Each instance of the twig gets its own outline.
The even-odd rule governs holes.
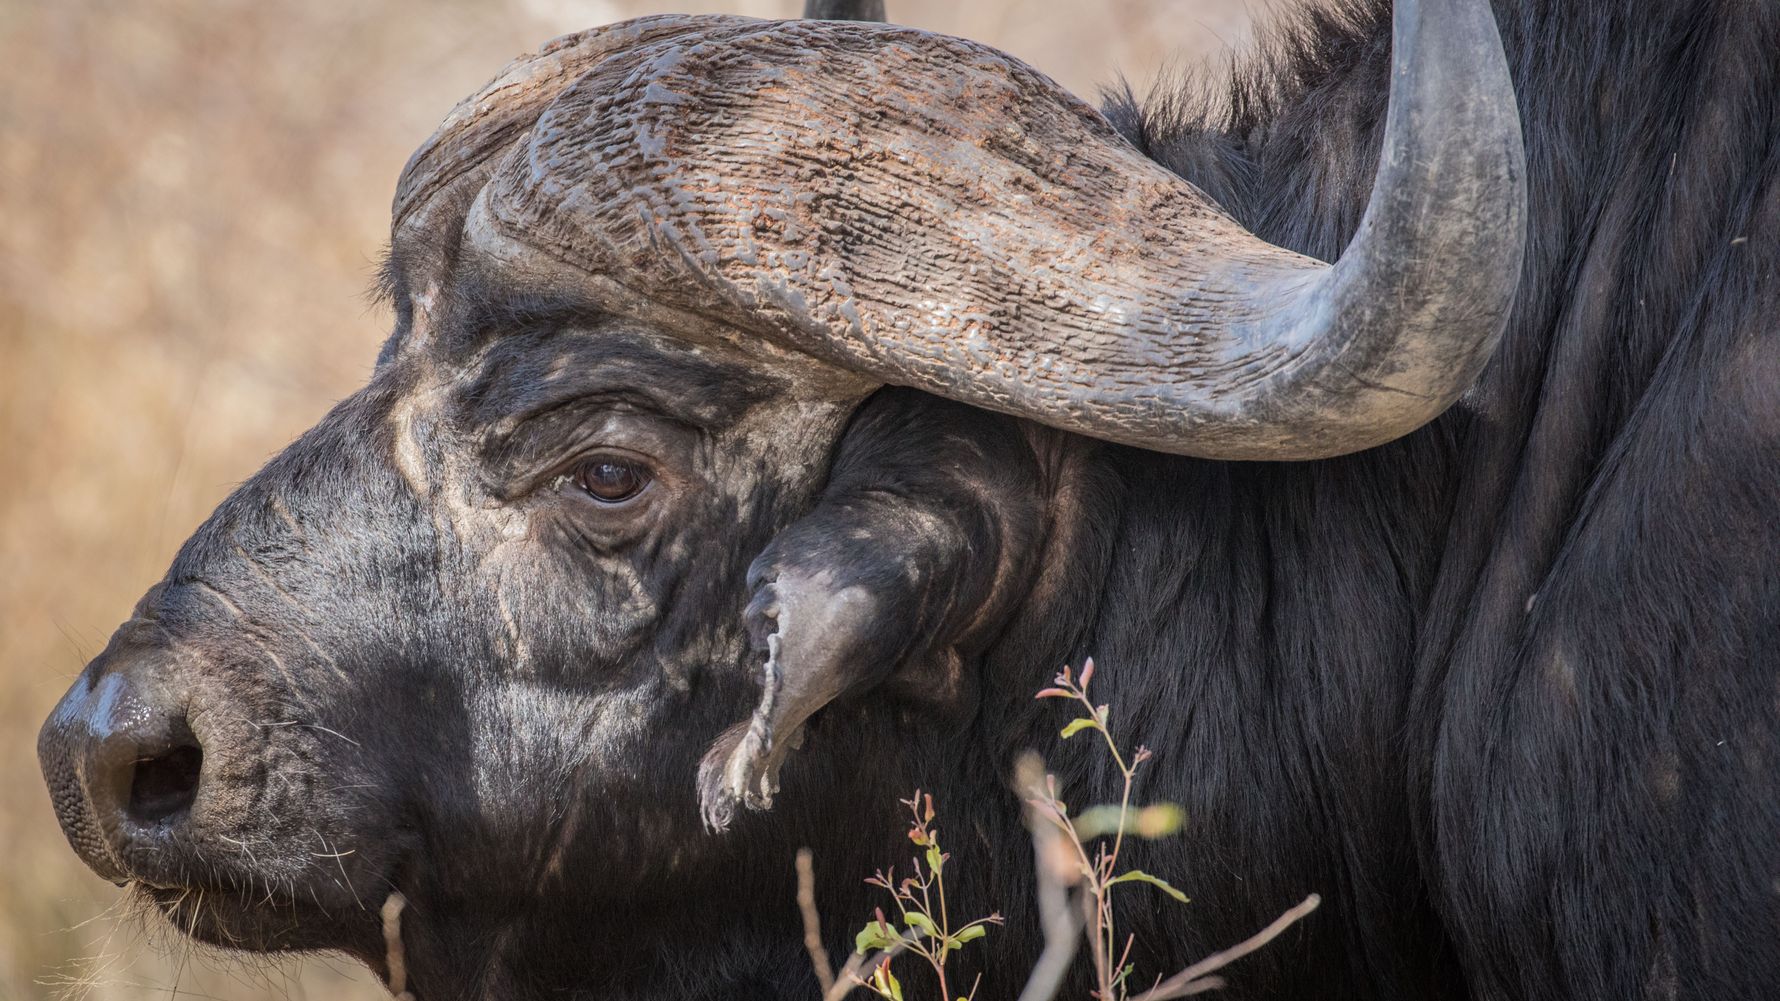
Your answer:
[[[829,955],[822,941],[819,916],[816,905],[812,852],[808,848],[798,850],[796,857],[796,870],[798,882],[797,901],[801,912],[804,934],[804,941],[824,999],[834,990],[835,980]]]
[[[1320,903],[1320,896],[1313,893],[1299,904],[1287,911],[1260,932],[1245,941],[1201,960],[1136,998],[1132,1001],[1168,1001],[1224,986],[1221,978],[1206,976],[1261,948],[1285,931],[1291,925],[1315,910]]]
[[[406,905],[405,897],[399,892],[392,892],[385,900],[380,913],[386,949],[387,983],[389,992],[399,1001],[413,1001],[413,995],[406,990],[407,973],[405,963],[405,951],[401,935],[401,914]]]
[[[1071,850],[1062,844],[1064,833],[1052,822],[1038,813],[1030,800],[1044,793],[1045,774],[1042,762],[1036,754],[1026,754],[1017,765],[1017,791],[1027,803],[1026,815],[1033,842],[1038,888],[1038,902],[1044,937],[1044,948],[1019,997],[1019,1001],[1048,1001],[1055,996],[1070,968],[1081,942],[1082,921],[1071,901],[1069,890],[1058,874],[1054,860],[1059,852],[1067,853]]]

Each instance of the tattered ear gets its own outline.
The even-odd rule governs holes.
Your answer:
[[[749,719],[723,732],[701,761],[699,780],[701,807],[707,825],[716,831],[728,827],[738,803],[754,809],[768,809],[777,790],[778,772],[787,754],[801,744],[801,727],[814,712],[851,690],[869,688],[884,676],[902,653],[887,641],[885,624],[899,617],[873,590],[858,583],[842,583],[829,568],[781,569],[758,587],[747,612],[748,626],[764,659],[760,680],[763,694]]]
[[[906,391],[889,390],[868,403],[849,428],[826,489],[813,511],[777,535],[749,572],[753,596],[744,616],[761,658],[761,695],[752,715],[720,735],[702,760],[698,776],[701,811],[710,829],[725,830],[740,805],[761,811],[771,806],[782,766],[812,715],[836,699],[869,692],[897,673],[959,664],[958,648],[999,625],[1008,581],[1022,576],[1038,527],[1038,478],[1030,449],[1010,421]],[[935,677],[934,689],[949,687]]]

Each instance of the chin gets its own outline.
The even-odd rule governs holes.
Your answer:
[[[330,951],[340,953],[382,972],[384,957],[378,908],[382,900],[366,901],[366,910],[322,906],[321,895],[299,902],[294,896],[306,893],[302,887],[261,887],[259,892],[193,887],[159,887],[134,882],[128,887],[132,897],[163,917],[178,934],[205,945],[230,952],[253,954]]]

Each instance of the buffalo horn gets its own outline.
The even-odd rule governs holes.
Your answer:
[[[1364,449],[1404,435],[1439,415],[1473,383],[1499,338],[1516,290],[1524,243],[1525,171],[1516,101],[1487,0],[1398,0],[1389,109],[1373,191],[1356,235],[1333,266],[1269,244],[1244,229],[1197,188],[1138,153],[1096,111],[1032,68],[988,46],[902,27],[830,21],[769,22],[711,17],[627,27],[632,45],[608,39],[604,56],[556,97],[494,172],[467,229],[533,248],[607,298],[753,335],[879,383],[899,384],[1094,437],[1167,452],[1223,459],[1312,459]]]

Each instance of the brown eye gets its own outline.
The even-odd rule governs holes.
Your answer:
[[[616,505],[637,496],[652,480],[649,470],[638,464],[614,457],[600,457],[583,463],[575,470],[574,479],[577,485],[597,502]]]

